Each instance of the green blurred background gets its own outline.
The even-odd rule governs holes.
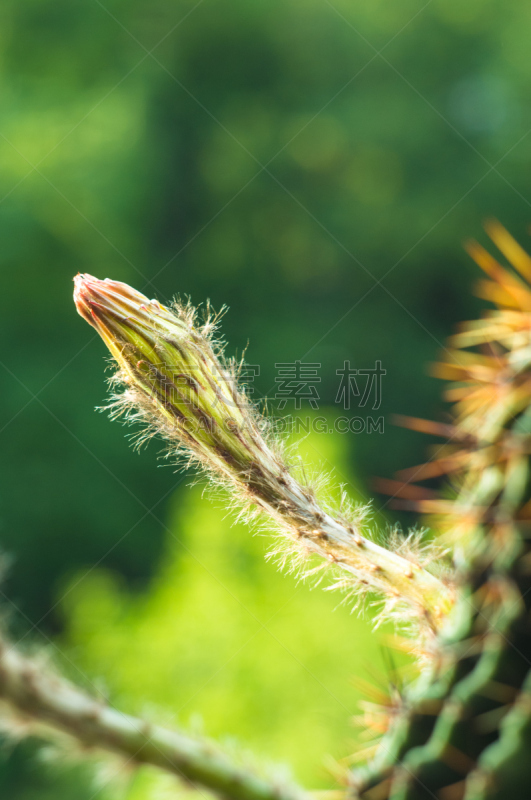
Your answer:
[[[309,361],[322,363],[319,395],[330,418],[338,414],[336,371],[346,359],[362,369],[382,360],[384,433],[310,436],[304,452],[314,465],[333,465],[355,499],[369,496],[372,478],[421,461],[428,441],[391,426],[391,413],[441,415],[440,388],[424,369],[457,321],[475,315],[482,304],[469,291],[477,273],[460,246],[465,237],[482,235],[483,218],[497,216],[525,245],[530,211],[531,108],[530,5],[499,0],[281,0],[103,0],[3,0],[0,9],[0,261],[1,265],[0,542],[9,562],[1,593],[14,638],[34,647],[43,644],[73,679],[107,694],[123,708],[187,726],[201,723],[206,733],[247,744],[266,760],[292,762],[296,775],[310,786],[334,785],[323,766],[323,755],[347,756],[356,734],[351,722],[360,694],[350,679],[355,674],[386,682],[385,658],[368,619],[360,620],[329,594],[299,586],[263,558],[268,542],[225,520],[222,501],[203,498],[186,477],[157,461],[157,445],[134,455],[121,428],[93,410],[105,401],[105,347],[74,311],[71,278],[79,271],[126,281],[163,301],[177,293],[231,307],[222,324],[231,354],[241,353],[249,341],[247,360],[261,367],[255,396],[274,396],[276,362]],[[107,773],[56,765],[32,742],[5,748],[0,765],[0,793],[11,800],[122,798],[141,800],[174,796],[176,788],[145,770],[113,782]]]

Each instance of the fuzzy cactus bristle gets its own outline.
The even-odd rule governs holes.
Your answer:
[[[300,562],[306,574],[328,566],[336,572],[338,586],[354,593],[376,592],[383,600],[384,612],[423,630],[423,635],[432,635],[452,606],[452,589],[420,564],[414,556],[400,555],[375,542],[366,532],[367,508],[357,508],[352,515],[318,503],[314,484],[297,481],[282,445],[238,382],[238,366],[224,358],[221,346],[214,341],[212,319],[200,325],[193,307],[176,303],[170,308],[150,299],[123,283],[78,274],[75,280],[75,301],[80,314],[98,331],[119,367],[114,383],[123,389],[115,393],[110,406],[112,413],[145,422],[146,436],[159,433],[167,443],[171,455],[182,453],[206,470],[213,481],[221,481],[241,507],[260,509],[281,534],[281,555],[288,548],[291,564]],[[321,557],[317,567],[305,565],[312,555]]]

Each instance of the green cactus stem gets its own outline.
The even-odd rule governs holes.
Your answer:
[[[120,712],[101,699],[93,698],[57,675],[43,669],[42,664],[26,657],[4,640],[0,638],[0,698],[25,726],[27,732],[41,733],[58,732],[68,735],[84,748],[107,751],[116,754],[129,764],[154,766],[173,775],[181,781],[196,788],[205,788],[224,800],[308,800],[309,796],[295,786],[288,785],[280,780],[266,779],[247,768],[234,763],[213,743],[170,730]]]
[[[407,690],[372,763],[352,775],[352,796],[366,800],[477,800],[508,798],[522,800],[531,797],[531,760],[524,750],[531,728],[531,706],[529,698],[531,655],[531,490],[530,472],[531,430],[531,259],[498,223],[489,223],[488,231],[501,252],[511,259],[516,272],[508,271],[480,246],[472,242],[468,249],[490,278],[479,285],[479,292],[498,306],[483,319],[466,325],[451,341],[444,363],[434,369],[438,376],[455,381],[446,395],[455,402],[454,434],[436,462],[418,470],[423,478],[447,472],[451,475],[453,499],[414,502],[413,507],[430,512],[432,521],[454,553],[457,594],[455,606],[436,637],[433,669]],[[394,489],[405,499],[414,495],[411,485],[397,482]],[[413,420],[413,428],[429,430],[430,424]],[[458,350],[480,346],[481,352]]]

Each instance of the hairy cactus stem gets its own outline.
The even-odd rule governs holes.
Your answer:
[[[265,421],[251,404],[243,388],[237,385],[237,370],[226,362],[211,337],[212,322],[198,327],[191,306],[166,307],[120,282],[98,279],[85,274],[76,276],[74,296],[78,311],[101,336],[120,368],[118,379],[126,387],[123,393],[115,396],[113,406],[116,414],[125,411],[148,424],[150,431],[159,433],[169,442],[172,452],[184,450],[213,475],[222,479],[245,504],[254,503],[275,520],[281,530],[294,542],[304,540],[309,551],[337,564],[358,586],[366,581],[370,589],[396,601],[396,595],[433,629],[438,628],[453,604],[453,591],[424,568],[362,536],[359,522],[338,520],[317,505],[313,492],[302,486],[291,474],[278,445],[267,434]]]

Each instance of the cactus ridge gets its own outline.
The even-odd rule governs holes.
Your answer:
[[[455,402],[453,426],[440,426],[417,420],[409,421],[410,427],[451,436],[438,459],[420,470],[421,478],[448,473],[452,499],[425,499],[419,491],[417,500],[411,486],[403,480],[393,485],[404,506],[431,513],[433,525],[453,548],[458,587],[456,604],[438,634],[432,668],[409,687],[372,763],[351,775],[352,796],[368,800],[489,800],[530,798],[531,760],[525,752],[531,741],[531,570],[529,456],[531,452],[531,259],[499,223],[489,222],[486,231],[515,270],[507,269],[477,243],[468,244],[468,250],[490,278],[479,283],[478,293],[498,306],[481,320],[466,324],[451,341],[443,363],[435,366],[435,375],[454,381],[446,396]],[[479,345],[481,352],[461,351]]]

